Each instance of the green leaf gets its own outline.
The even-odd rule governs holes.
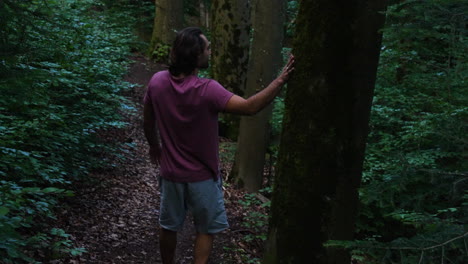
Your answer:
[[[64,189],[62,189],[51,187],[47,187],[49,188],[42,189],[42,192],[47,193],[59,193],[64,192]]]
[[[10,209],[6,207],[0,207],[0,216],[4,216],[9,213]]]
[[[30,187],[26,188],[23,188],[22,191],[24,193],[37,193],[41,192],[41,189],[37,187]]]

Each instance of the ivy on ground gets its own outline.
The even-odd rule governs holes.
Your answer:
[[[42,1],[26,0],[20,1],[6,0],[0,2],[0,87],[0,256],[2,263],[16,263],[20,262],[37,263],[41,260],[61,257],[68,254],[80,254],[84,249],[74,248],[65,232],[48,224],[54,217],[53,210],[61,197],[73,195],[70,185],[73,180],[83,179],[91,169],[107,165],[106,160],[99,159],[99,153],[112,150],[116,147],[103,144],[96,135],[97,131],[124,126],[118,111],[132,111],[120,94],[132,85],[121,81],[128,64],[129,46],[134,38],[131,34],[130,24],[114,23],[105,11],[105,6],[98,1],[58,0],[46,0]]]

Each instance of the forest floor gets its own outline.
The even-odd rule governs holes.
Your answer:
[[[51,263],[161,263],[158,238],[159,230],[158,220],[159,214],[159,205],[158,170],[150,163],[147,153],[147,146],[142,127],[142,100],[146,85],[154,73],[164,68],[160,65],[149,61],[142,56],[135,55],[131,58],[133,62],[124,80],[137,85],[126,94],[137,109],[137,113],[123,113],[129,124],[126,128],[106,131],[102,135],[105,139],[117,142],[128,143],[119,155],[103,154],[105,158],[111,159],[112,166],[90,173],[90,181],[72,184],[75,196],[64,200],[65,205],[57,211],[58,226],[66,231],[75,247],[87,249],[85,253],[77,257],[55,261]],[[263,246],[261,239],[245,242],[245,236],[256,232],[242,224],[248,214],[248,210],[262,211],[264,208],[255,208],[255,204],[248,208],[238,202],[245,197],[245,193],[225,184],[225,199],[230,228],[216,236],[212,253],[209,263],[216,264],[227,263],[257,263],[255,259],[260,258]],[[178,233],[177,264],[193,263],[193,242],[195,234],[189,215],[182,231]],[[221,164],[225,171],[229,171],[230,161]]]

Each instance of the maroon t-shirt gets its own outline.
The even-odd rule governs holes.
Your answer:
[[[169,180],[177,182],[190,182],[201,181],[218,177],[218,165],[219,161],[218,150],[218,113],[224,111],[226,104],[233,94],[214,80],[199,77],[193,74],[182,79],[176,79],[167,71],[162,71],[155,74],[150,81],[143,102],[152,104],[161,138],[162,148],[160,167],[161,176]]]

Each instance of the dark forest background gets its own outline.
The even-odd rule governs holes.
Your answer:
[[[87,176],[91,171],[116,165],[103,158],[102,152],[120,155],[133,146],[128,142],[110,142],[99,136],[106,131],[126,126],[121,113],[136,112],[124,96],[133,84],[122,81],[130,63],[129,56],[133,53],[148,54],[153,27],[154,2],[139,0],[102,1],[52,0],[2,0],[0,4],[0,263],[36,263],[82,254],[87,249],[74,247],[70,237],[64,230],[54,226],[54,210],[61,206],[65,197],[74,195],[74,183],[93,180]],[[467,123],[468,118],[467,87],[468,66],[467,21],[467,2],[462,0],[408,0],[390,4],[385,13],[386,17],[372,108],[361,186],[359,190],[359,213],[354,241],[329,241],[329,246],[342,246],[350,249],[355,260],[361,263],[465,263],[468,258],[467,238],[468,204]],[[268,167],[275,167],[285,105],[282,95],[275,100],[269,125],[270,139],[266,156]],[[281,46],[285,55],[291,50],[299,2],[286,0],[284,27],[285,40]],[[185,25],[196,23],[211,37],[210,28],[198,19],[202,14],[201,6],[209,6],[211,1],[185,1],[182,17]],[[231,151],[222,153],[222,161],[233,161],[236,147],[236,141],[225,141],[220,146]],[[167,46],[159,45],[148,55],[161,63],[167,55]],[[274,191],[271,177],[263,182],[261,193],[267,197]],[[266,225],[265,216],[252,214],[253,222]],[[258,229],[253,239],[266,240],[265,229]],[[246,195],[245,205],[249,205],[255,197]]]

